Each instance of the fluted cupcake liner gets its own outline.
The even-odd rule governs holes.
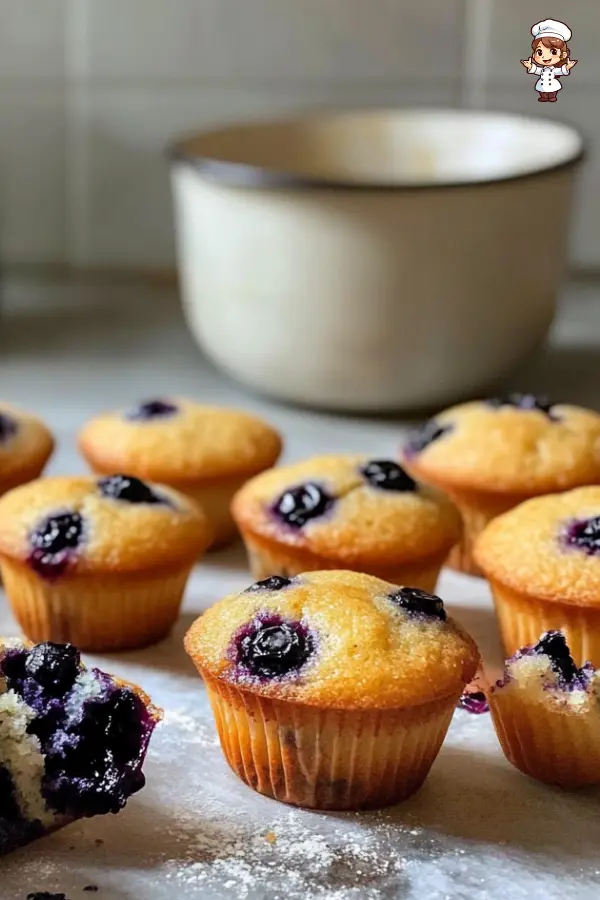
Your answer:
[[[214,530],[214,538],[211,544],[212,549],[223,547],[236,538],[238,531],[230,510],[231,502],[236,492],[240,489],[247,479],[238,477],[216,479],[210,482],[191,482],[178,488],[199,503],[207,515]]]
[[[495,727],[505,756],[514,766],[527,775],[537,780],[567,788],[574,788],[600,783],[600,716],[581,712],[566,705],[553,708],[546,703],[535,702],[524,692],[513,690],[510,686],[492,691],[488,698]]]
[[[504,498],[494,501],[485,495],[472,495],[464,496],[456,492],[449,494],[458,507],[462,516],[464,529],[461,539],[451,550],[446,562],[447,566],[453,570],[476,576],[481,576],[481,571],[474,558],[473,551],[474,545],[479,535],[492,520],[518,503],[517,499],[511,500]]]
[[[111,576],[67,574],[53,581],[43,579],[24,565],[5,558],[2,562],[2,573],[5,590],[15,617],[27,638],[36,643],[47,641],[71,642],[83,651],[98,652],[140,648],[157,642],[169,633],[177,618],[191,566],[160,573],[117,573]]]
[[[348,567],[339,561],[326,560],[316,556],[305,550],[297,550],[277,545],[256,538],[247,531],[241,531],[246,548],[250,569],[254,578],[260,580],[275,575],[290,577],[311,571],[331,570]],[[375,566],[361,566],[359,571],[398,585],[416,587],[428,592],[434,592],[447,551],[445,549],[439,556],[387,568],[379,568]]]
[[[217,680],[201,669],[206,684],[223,752],[232,770],[248,785],[260,793],[289,804],[312,809],[348,810],[380,807],[397,803],[414,793],[425,780],[444,740],[459,695],[453,695],[412,709],[346,710],[324,709],[265,698]]]
[[[490,580],[503,645],[507,656],[513,655],[519,648],[536,644],[543,632],[557,630],[564,632],[572,657],[579,667],[589,660],[596,666],[600,666],[600,610],[533,598],[513,590],[494,580]]]

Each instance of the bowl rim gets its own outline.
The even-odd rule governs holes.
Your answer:
[[[167,156],[172,167],[188,166],[205,179],[230,187],[266,189],[304,190],[311,189],[359,192],[396,192],[431,191],[481,188],[543,177],[579,166],[588,157],[588,142],[581,131],[564,121],[502,111],[476,108],[403,107],[393,108],[319,107],[284,116],[241,121],[185,134],[170,143],[167,148]],[[259,164],[225,160],[212,156],[191,153],[187,146],[193,141],[247,128],[269,127],[357,115],[395,115],[399,114],[438,115],[471,118],[475,116],[490,120],[501,118],[515,122],[528,123],[533,127],[548,123],[559,126],[574,137],[578,147],[566,159],[528,171],[511,174],[469,179],[407,182],[397,181],[371,183],[326,177],[310,176],[268,168]]]

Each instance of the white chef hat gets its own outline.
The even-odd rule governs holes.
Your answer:
[[[540,38],[559,38],[566,42],[570,40],[572,35],[571,29],[565,24],[557,20],[547,19],[532,26],[531,33],[535,39]]]

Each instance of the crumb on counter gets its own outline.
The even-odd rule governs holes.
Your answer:
[[[38,892],[33,892],[28,894],[26,900],[69,900],[64,893],[53,893],[45,891],[40,891]]]

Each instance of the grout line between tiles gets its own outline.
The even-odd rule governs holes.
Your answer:
[[[487,61],[489,54],[493,0],[465,0],[465,17],[462,82],[462,105],[467,108],[474,109],[485,109],[487,99]]]
[[[397,78],[392,76],[382,78],[357,80],[341,77],[320,76],[316,78],[296,77],[285,78],[277,77],[235,77],[216,75],[202,75],[176,78],[147,75],[113,76],[85,74],[79,75],[67,73],[64,79],[51,78],[43,80],[24,77],[8,77],[3,79],[0,88],[0,92],[41,91],[62,90],[65,85],[83,83],[95,89],[106,90],[128,89],[137,90],[153,90],[157,88],[174,89],[214,89],[227,91],[275,89],[279,94],[297,90],[321,90],[328,87],[347,90],[369,90],[397,84]],[[433,76],[427,72],[416,77],[409,73],[401,76],[403,82],[432,89],[442,80],[451,82],[460,80],[456,74]],[[67,57],[66,68],[72,64]]]
[[[90,170],[89,149],[89,104],[88,25],[86,5],[82,0],[67,0],[65,22],[65,72],[66,172],[65,197],[66,219],[66,259],[70,265],[85,265],[91,261],[89,185]]]

